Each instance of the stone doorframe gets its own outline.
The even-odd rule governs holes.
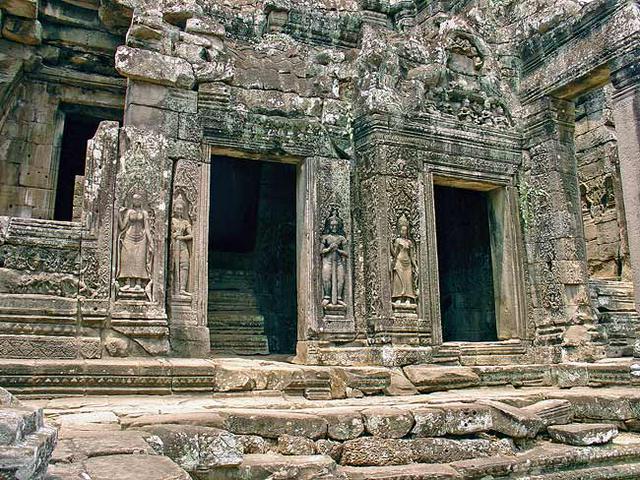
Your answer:
[[[465,170],[446,166],[425,164],[423,175],[426,224],[426,250],[428,273],[427,281],[431,299],[430,314],[432,325],[432,345],[442,345],[442,321],[440,309],[439,274],[437,252],[437,239],[434,194],[434,185],[448,186],[486,192],[488,196],[489,206],[490,235],[496,321],[498,341],[519,339],[524,340],[530,336],[527,330],[527,319],[522,241],[519,219],[517,192],[512,176]]]
[[[350,185],[351,167],[349,161],[336,158],[268,155],[259,154],[208,144],[203,144],[203,161],[207,166],[202,178],[200,200],[202,218],[208,218],[210,204],[211,158],[216,155],[233,158],[294,164],[296,168],[296,258],[297,306],[297,356],[305,358],[307,348],[307,341],[327,338],[350,340],[355,334],[355,326],[352,287],[352,260],[347,261],[344,294],[346,306],[342,312],[329,311],[322,304],[320,239],[325,221],[335,211],[342,217],[348,249],[352,252]],[[202,298],[202,308],[198,311],[206,326],[207,314],[208,280],[207,281],[209,222],[202,222],[200,228],[202,239],[198,256],[201,270],[198,296]]]

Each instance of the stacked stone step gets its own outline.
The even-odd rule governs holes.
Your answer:
[[[259,314],[257,301],[254,291],[254,276],[250,271],[234,270],[212,269],[209,274],[208,325],[210,330],[211,348],[215,351],[223,351],[241,354],[269,354],[269,349],[265,329],[264,317]]]
[[[369,480],[517,478],[554,480],[621,479],[637,478],[628,474],[640,470],[640,434],[628,434],[619,442],[613,443],[619,432],[613,423],[574,423],[572,403],[567,400],[547,400],[520,407],[490,399],[469,402],[383,405],[373,399],[370,403],[333,407],[326,405],[294,411],[286,410],[229,408],[200,412],[139,416],[121,420],[121,425],[128,429],[141,429],[163,438],[171,436],[184,444],[164,452],[199,480],[218,478],[264,480],[275,478],[327,480]],[[202,455],[201,463],[187,465],[181,453],[199,443],[217,446],[214,454]],[[194,440],[204,436],[213,440],[206,442]],[[200,457],[191,453],[187,460]]]
[[[39,480],[44,478],[51,455],[55,447],[57,439],[57,429],[44,424],[42,409],[33,409],[24,406],[5,390],[0,387],[0,480]]]
[[[598,312],[600,322],[604,327],[609,339],[608,356],[615,357],[632,356],[635,338],[640,326],[640,318],[635,308],[633,286],[631,282],[595,279],[590,282],[591,295]]]

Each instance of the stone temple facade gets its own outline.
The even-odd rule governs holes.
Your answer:
[[[61,426],[49,476],[53,479],[482,479],[640,479],[640,434],[640,375],[640,3],[627,0],[0,0],[0,387],[0,434],[0,478],[43,478]],[[33,400],[78,394],[104,395],[101,400]],[[121,393],[149,395],[135,401],[114,396]],[[159,400],[152,394],[194,395]]]
[[[298,363],[324,365],[554,363],[633,355],[638,319],[634,301],[640,291],[640,167],[638,161],[638,43],[640,12],[635,1],[392,1],[346,0],[282,1],[2,0],[0,127],[0,358],[206,357],[211,352],[295,354]]]

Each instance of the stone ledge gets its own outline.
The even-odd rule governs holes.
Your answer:
[[[274,391],[317,398],[332,399],[393,392],[390,388],[391,375],[385,375],[386,370],[397,375],[401,371],[384,368],[331,367],[299,365],[267,359],[238,358],[185,359],[168,358],[120,358],[57,360],[4,359],[0,367],[0,383],[16,394],[27,396],[55,396],[73,394],[89,395],[102,394],[170,394],[174,393]],[[563,387],[628,385],[631,381],[631,359],[622,359],[616,362],[598,363],[570,363],[555,365],[491,366],[473,367],[446,367],[435,365],[416,365],[405,368],[405,378],[423,393],[461,389],[479,386],[559,386]]]

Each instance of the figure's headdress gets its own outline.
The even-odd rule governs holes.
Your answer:
[[[336,221],[338,226],[337,229],[337,233],[344,235],[344,223],[343,219],[339,216],[339,210],[337,206],[331,206],[330,212],[325,221],[324,230],[325,235],[330,232],[330,226],[333,221]]]
[[[399,230],[402,226],[406,226],[408,228],[410,228],[410,222],[406,216],[405,213],[402,213],[398,220],[397,225]]]
[[[185,210],[186,210],[187,206],[186,202],[184,199],[182,194],[179,194],[174,202],[174,208],[180,206]]]

